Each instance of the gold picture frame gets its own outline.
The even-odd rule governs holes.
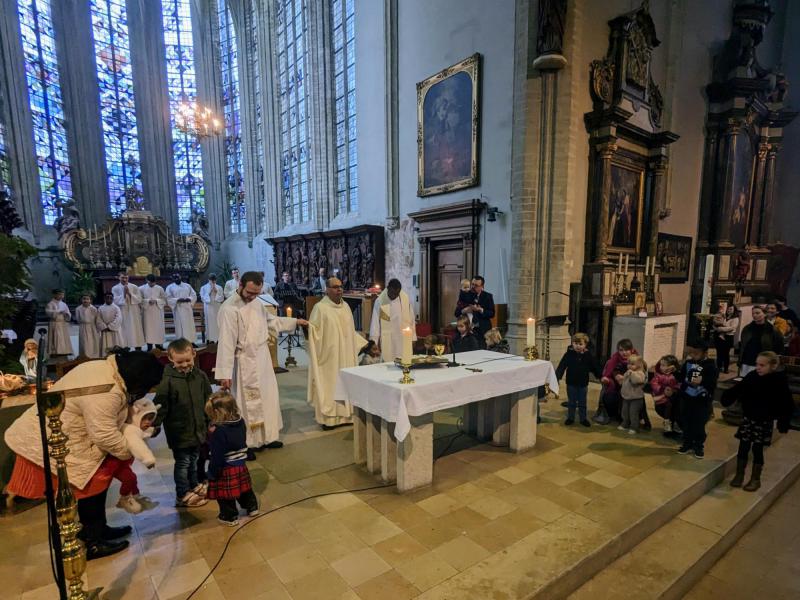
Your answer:
[[[613,161],[610,166],[610,175],[608,205],[606,214],[602,217],[606,219],[607,229],[607,248],[609,252],[627,253],[636,255],[640,255],[644,204],[644,169]]]
[[[479,184],[479,168],[480,82],[480,53],[475,54],[418,83],[417,90],[418,197],[424,197],[475,186]]]

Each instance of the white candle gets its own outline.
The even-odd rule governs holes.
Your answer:
[[[714,265],[714,256],[710,254],[706,256],[704,274],[703,273],[704,281],[702,299],[700,310],[701,313],[710,313],[711,301],[711,288]]]
[[[646,257],[645,270],[644,275],[647,276],[650,274],[650,260],[651,260],[649,256]]]
[[[289,318],[293,317],[292,316],[292,306],[291,308],[290,306],[286,308],[286,316]]]
[[[625,255],[624,274],[627,275],[629,271],[629,255],[627,254]]]
[[[90,227],[87,231],[88,243],[89,248],[91,251],[92,244],[92,240],[91,229]]]
[[[536,323],[534,318],[527,318],[527,327],[526,346],[531,347],[535,346],[535,341],[536,337],[535,332],[535,327]]]
[[[401,360],[404,365],[410,365],[412,362],[412,333],[410,327],[407,327],[402,330],[403,339],[402,354]]]
[[[656,258],[657,257],[653,256],[651,262],[651,276],[655,276]]]
[[[618,257],[617,274],[621,275],[622,273],[622,254],[619,254]]]

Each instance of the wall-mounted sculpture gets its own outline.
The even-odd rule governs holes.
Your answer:
[[[741,296],[759,296],[771,293],[785,293],[785,289],[772,289],[770,271],[774,263],[772,250],[774,225],[773,220],[777,156],[781,147],[783,129],[798,113],[788,108],[786,102],[788,83],[779,69],[767,69],[758,62],[757,51],[773,13],[767,0],[737,0],[734,5],[733,32],[714,62],[713,80],[706,88],[708,103],[704,165],[695,272],[691,305],[695,311],[706,311],[714,307],[700,307],[704,283],[710,278],[713,283],[712,298],[739,301]],[[707,255],[713,255],[713,273],[703,275]],[[786,268],[782,257],[781,268]]]
[[[609,21],[609,46],[605,56],[590,64],[590,92],[594,109],[584,116],[590,148],[589,198],[587,207],[585,263],[583,272],[579,329],[588,333],[596,341],[598,355],[609,354],[612,317],[623,309],[633,311],[634,292],[643,284],[648,257],[657,257],[659,220],[668,214],[666,207],[666,175],[668,168],[667,146],[678,139],[679,135],[661,129],[663,97],[651,74],[650,62],[653,52],[660,45],[646,2],[639,8]],[[660,268],[656,265],[655,273],[645,283],[648,304],[654,306]],[[617,273],[622,262],[627,265],[627,277]]]

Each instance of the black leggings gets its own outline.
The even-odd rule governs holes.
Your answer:
[[[737,456],[741,460],[747,461],[752,446],[752,449],[754,464],[764,465],[764,455],[763,451],[764,447],[762,443],[752,443],[748,441],[740,440]]]

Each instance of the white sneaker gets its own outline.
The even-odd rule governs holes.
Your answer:
[[[138,514],[142,512],[143,508],[139,501],[132,495],[125,495],[120,497],[116,505],[118,507],[122,509],[131,514]]]
[[[636,435],[637,433],[636,431],[632,429],[628,429],[628,433],[631,435]]]
[[[664,422],[663,428],[665,433],[668,433],[672,431],[672,425],[670,421],[666,420]]]
[[[617,429],[621,431],[625,431],[626,429],[627,428],[623,425],[619,425]]]
[[[255,509],[251,511],[248,511],[248,513],[247,513],[249,517],[253,517],[257,516],[261,514],[261,512],[259,509]]]
[[[190,491],[185,494],[185,496],[177,500],[176,507],[180,507],[191,508],[203,506],[209,501],[192,491]]]
[[[230,521],[217,517],[217,521],[221,524],[226,526],[233,527],[238,526],[239,524],[238,518]]]

